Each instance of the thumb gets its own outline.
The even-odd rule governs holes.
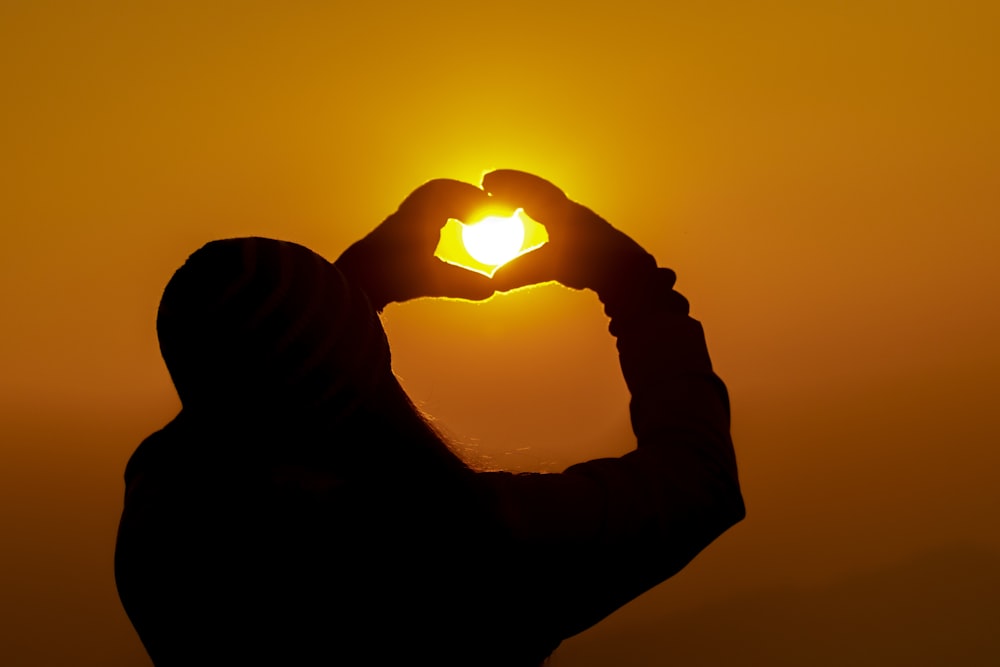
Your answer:
[[[539,248],[517,258],[499,268],[493,276],[492,281],[494,289],[499,292],[510,291],[521,287],[555,281],[573,288],[582,288],[571,278],[567,268],[565,250],[551,243],[547,243]]]
[[[489,298],[497,289],[490,278],[478,272],[465,269],[451,264],[437,258],[433,258],[433,262],[427,265],[422,273],[426,283],[425,288],[426,294],[420,295],[463,299],[477,301]]]

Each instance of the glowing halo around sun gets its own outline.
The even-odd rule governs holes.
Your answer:
[[[543,225],[532,220],[522,209],[518,209],[508,216],[489,215],[467,224],[457,219],[449,219],[441,230],[439,243],[433,255],[445,262],[492,277],[500,267],[518,257],[542,246],[549,240],[547,231]]]

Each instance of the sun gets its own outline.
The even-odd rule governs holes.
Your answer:
[[[489,215],[467,224],[457,219],[449,219],[440,232],[440,238],[434,256],[445,262],[492,277],[500,266],[542,246],[549,240],[547,231],[543,225],[532,219],[520,208],[509,216]]]
[[[517,257],[521,253],[525,239],[525,227],[517,211],[513,215],[505,217],[497,216],[489,216],[475,223],[462,225],[462,241],[466,250],[472,258],[485,265],[498,267]]]

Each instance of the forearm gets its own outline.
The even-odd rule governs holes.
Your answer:
[[[730,407],[727,388],[713,370],[701,324],[689,316],[687,300],[673,289],[675,275],[668,269],[659,268],[629,279],[628,285],[617,285],[613,293],[606,290],[599,295],[611,320],[610,331],[616,338],[623,375],[631,394],[630,414],[637,441],[637,450],[627,457],[631,464],[646,468],[643,475],[650,484],[660,484],[664,494],[666,516],[679,515],[697,508],[712,517],[720,532],[743,517],[744,510],[739,488],[735,456],[730,434]]]

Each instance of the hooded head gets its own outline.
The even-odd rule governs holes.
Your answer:
[[[159,306],[157,329],[161,351],[186,413],[209,418],[237,419],[244,423],[281,422],[290,419],[340,419],[348,416],[374,393],[379,384],[392,377],[388,344],[380,322],[363,292],[351,285],[335,266],[309,249],[295,243],[255,237],[212,241],[193,253],[168,283]]]

